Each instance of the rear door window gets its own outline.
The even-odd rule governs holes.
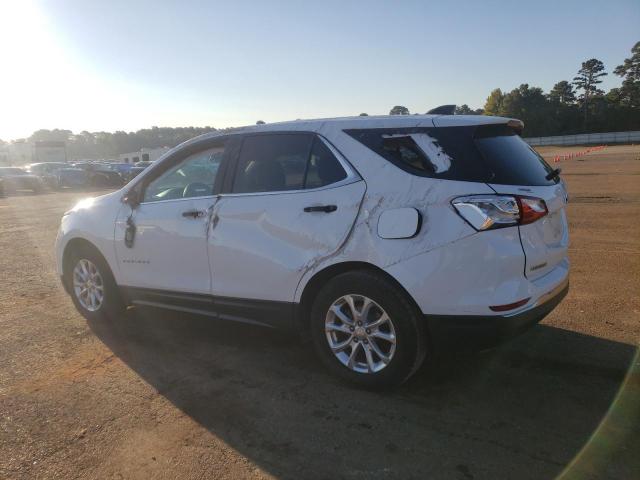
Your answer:
[[[314,140],[308,164],[305,180],[305,189],[318,188],[338,182],[346,178],[347,174],[340,163],[321,138],[316,137]]]
[[[344,179],[347,175],[339,162],[321,139],[312,134],[300,133],[286,134],[264,134],[245,137],[242,144],[232,188],[232,193],[249,193],[272,192],[298,190],[322,187]]]

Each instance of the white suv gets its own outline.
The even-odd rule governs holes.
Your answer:
[[[387,387],[404,381],[420,366],[427,353],[463,340],[486,346],[542,320],[568,292],[566,191],[558,173],[520,138],[521,121],[497,117],[425,115],[328,119],[261,125],[197,137],[171,150],[120,191],[81,202],[63,216],[56,246],[58,271],[78,310],[89,319],[106,319],[127,305],[151,306],[274,327],[296,328],[309,335],[322,361],[335,373],[368,388]]]

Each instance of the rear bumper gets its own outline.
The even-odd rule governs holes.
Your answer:
[[[454,350],[483,349],[495,346],[503,341],[518,335],[538,323],[544,318],[559,304],[569,291],[569,278],[549,292],[541,297],[535,305],[528,309],[512,315],[487,316],[469,315],[464,316],[432,315],[426,316],[434,349],[439,352]]]

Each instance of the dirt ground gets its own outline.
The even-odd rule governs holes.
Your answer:
[[[147,309],[132,310],[112,324],[86,324],[62,290],[54,270],[53,244],[61,214],[87,193],[74,192],[16,196],[0,200],[0,478],[196,479],[207,478],[367,479],[371,478],[518,479],[552,478],[564,472],[566,478],[640,479],[640,366],[633,360],[640,337],[640,147],[616,146],[559,164],[570,190],[571,262],[571,292],[559,307],[533,330],[493,351],[443,359],[422,369],[411,381],[392,393],[378,394],[356,390],[339,382],[324,371],[308,345],[279,332]],[[542,149],[546,157],[582,148]]]

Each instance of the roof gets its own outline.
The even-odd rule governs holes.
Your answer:
[[[373,128],[375,124],[381,127],[389,125],[413,123],[424,124],[428,124],[436,119],[441,120],[446,120],[447,124],[456,125],[486,124],[503,123],[508,122],[511,118],[479,115],[433,115],[425,114],[423,115],[390,115],[368,116],[335,117],[315,119],[299,119],[291,121],[287,121],[270,123],[233,128],[221,133],[227,133],[239,131],[248,131],[273,130],[274,127],[281,128],[296,127],[301,124],[311,125],[312,124],[323,124],[330,123],[339,125],[345,128],[353,128],[354,125],[366,123]]]
[[[188,140],[168,151],[165,155],[169,155],[182,147],[205,140],[221,136],[232,134],[270,132],[289,131],[306,131],[317,132],[326,128],[347,129],[386,128],[437,127],[490,124],[503,124],[513,119],[503,117],[476,115],[426,115],[390,115],[341,117],[314,119],[301,119],[240,127],[206,133]]]
[[[300,119],[288,121],[269,123],[239,127],[204,134],[195,138],[206,138],[219,136],[227,134],[253,132],[285,130],[304,130],[315,131],[329,124],[334,124],[339,128],[375,128],[413,126],[448,126],[456,126],[480,124],[495,124],[506,123],[512,119],[504,117],[477,115],[391,115],[369,116],[338,117],[314,119]]]

